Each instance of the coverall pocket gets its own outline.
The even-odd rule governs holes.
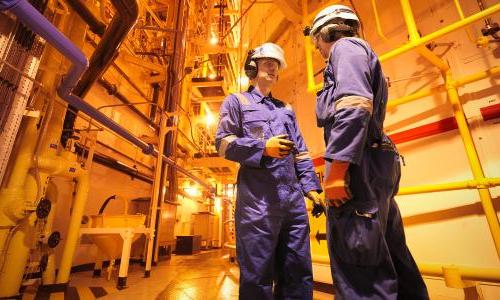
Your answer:
[[[360,266],[373,266],[379,264],[383,256],[383,243],[382,234],[377,216],[377,209],[375,208],[368,211],[362,211],[349,207],[349,209],[334,214],[332,220],[331,224],[333,252],[342,262]]]
[[[243,109],[243,127],[246,135],[252,138],[257,139],[264,139],[269,137],[267,133],[268,129],[268,124],[269,116],[268,112],[254,108],[250,107]]]

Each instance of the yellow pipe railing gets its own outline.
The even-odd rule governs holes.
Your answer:
[[[426,185],[421,185],[413,187],[408,187],[400,188],[398,195],[406,195],[435,192],[468,189],[486,188],[500,185],[500,178],[485,178],[482,180],[471,180],[455,182],[447,183],[436,184]]]
[[[389,41],[387,37],[385,35],[382,29],[378,12],[377,3],[376,5],[376,0],[371,0],[372,8],[373,8],[374,16],[376,24],[376,29],[378,34],[385,42]]]
[[[482,11],[447,26],[430,34],[421,37],[414,41],[411,41],[404,45],[380,56],[379,61],[383,62],[427,43],[433,40],[470,24],[500,11],[500,4],[496,4]],[[314,49],[310,46],[308,50],[307,44],[312,42],[310,40],[307,36],[305,39],[306,51],[306,67],[308,82],[308,92],[315,92],[321,89],[323,85],[322,83],[316,84],[314,80],[314,74],[312,56],[312,52]]]
[[[500,4],[496,4],[482,11],[468,17],[462,20],[456,22],[432,33],[427,35],[420,38],[416,41],[408,43],[400,47],[380,56],[379,58],[381,62],[389,59],[409,51],[421,45],[423,45],[437,38],[447,34],[470,24],[486,17],[499,11],[500,11]]]
[[[446,276],[444,269],[448,268],[452,268],[457,269],[461,276],[465,280],[471,280],[491,282],[500,282],[500,268],[486,268],[466,266],[454,265],[446,265],[427,263],[417,263],[418,267],[420,271],[423,275],[432,276],[442,277]],[[312,262],[315,264],[330,265],[330,258],[326,255],[312,255]]]
[[[458,13],[461,20],[465,19],[465,17],[461,6],[459,0],[454,0],[454,3]],[[473,37],[473,36],[470,31],[470,30],[466,28],[465,30],[469,40],[470,41],[474,43],[476,43],[476,42]]]
[[[388,101],[387,108],[390,108],[406,103],[429,96],[433,94],[441,91],[445,91],[445,84],[438,86],[423,90],[418,91],[412,94]],[[455,81],[455,85],[458,87],[493,76],[500,74],[500,66],[495,66],[487,70],[478,72],[461,78]]]
[[[416,48],[417,52],[442,71],[445,81],[444,85],[417,92],[411,95],[394,100],[389,103],[388,107],[392,107],[430,95],[434,92],[446,90],[449,100],[452,105],[454,114],[474,179],[466,181],[404,188],[401,189],[399,195],[474,188],[478,190],[482,205],[498,255],[500,257],[500,226],[496,212],[493,206],[490,193],[488,188],[499,184],[500,178],[485,178],[472,138],[458,94],[457,87],[497,74],[500,68],[497,66],[485,71],[470,75],[456,81],[452,77],[451,71],[447,63],[422,45],[441,36],[470,24],[500,10],[500,4],[494,5],[465,19],[458,4],[455,0],[461,20],[425,36],[420,38],[416,25],[409,0],[400,0],[410,39],[408,43],[383,55],[378,59],[382,62]],[[500,281],[500,269],[487,269],[481,268],[459,267],[461,276],[475,279],[491,281]],[[306,46],[306,59],[308,78],[308,92],[316,91],[322,88],[322,83],[315,84],[312,63],[312,50]],[[448,276],[441,265],[421,264],[418,266],[423,274],[429,273],[439,276]],[[325,256],[314,256],[312,262],[329,264],[329,258]],[[311,40],[306,37],[306,45]]]
[[[479,159],[465,115],[458,94],[456,84],[452,78],[451,71],[446,72],[446,73],[446,85],[449,99],[452,105],[459,132],[464,144],[465,149],[473,175],[475,180],[481,181],[485,179],[484,173]],[[500,224],[494,207],[492,201],[489,189],[486,187],[478,187],[478,190],[482,205],[491,233],[497,252],[497,256],[500,256]]]

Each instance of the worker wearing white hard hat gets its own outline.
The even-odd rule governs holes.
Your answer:
[[[327,237],[336,299],[429,299],[426,287],[405,241],[405,237],[400,213],[394,198],[398,190],[400,175],[400,157],[395,146],[383,131],[388,89],[378,58],[368,43],[358,37],[360,22],[358,17],[352,9],[343,5],[332,5],[319,12],[312,24],[304,33],[311,37],[316,47],[326,61],[323,89],[317,94],[316,116],[318,125],[324,129],[325,145],[325,174],[324,187],[327,204]]]
[[[291,106],[273,97],[271,91],[278,79],[280,71],[286,68],[284,52],[277,44],[266,43],[249,52],[245,65],[245,73],[252,80],[252,85],[247,92],[232,94],[225,99],[220,111],[220,120],[216,135],[216,147],[222,157],[240,163],[235,214],[237,256],[240,269],[240,282],[239,295],[240,299],[312,299],[313,282],[309,235],[309,226],[304,195],[314,201],[314,215],[319,216],[324,210],[318,195],[321,189],[312,161],[297,124],[296,118]]]

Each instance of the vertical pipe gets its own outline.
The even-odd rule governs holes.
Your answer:
[[[462,105],[460,101],[455,83],[452,78],[451,71],[447,71],[446,74],[446,86],[449,100],[452,105],[454,114],[461,137],[463,141],[467,157],[475,180],[481,182],[485,177],[472,137],[463,109]],[[500,258],[500,226],[497,214],[493,205],[490,192],[487,186],[483,186],[478,188],[480,199],[496,249],[498,257]]]
[[[150,121],[154,124],[156,119],[157,108],[160,92],[160,84],[158,83],[153,83],[151,86],[153,90],[152,101],[152,105],[150,105],[150,110],[149,117]]]
[[[374,16],[376,24],[376,30],[379,36],[386,42],[388,41],[388,39],[385,35],[382,29],[382,27],[380,21],[376,0],[371,0],[372,8],[373,8]]]
[[[402,0],[400,1],[402,8],[403,14],[408,31],[409,37],[410,42],[416,42],[420,37],[413,14],[409,0]],[[431,63],[437,67],[442,71],[446,71],[450,68],[444,61],[424,46],[422,45],[417,48],[417,52]]]
[[[411,6],[409,2],[409,0],[400,0],[405,21],[406,24],[408,29],[409,38],[412,42],[412,40],[416,40],[421,37],[420,36],[416,27],[416,23],[413,16]]]
[[[18,294],[22,281],[26,263],[27,262],[32,245],[30,244],[34,239],[34,228],[36,217],[35,213],[30,215],[31,216],[25,218],[19,225],[19,226],[15,231],[12,237],[2,266],[0,266],[2,269],[0,275],[0,297],[4,298],[8,298]]]
[[[148,236],[148,241],[146,257],[145,277],[149,277],[151,269],[155,234],[156,234],[156,223],[158,207],[158,202],[161,185],[162,177],[161,179],[162,166],[163,162],[160,155],[158,155],[156,160],[154,181],[152,189],[151,209],[149,226],[150,232]],[[166,123],[168,116],[162,111],[160,119],[159,147],[159,153],[162,153],[164,148],[165,142],[165,136],[167,132],[167,128]]]
[[[82,175],[76,178],[77,181],[76,186],[76,193],[71,210],[71,217],[68,226],[67,234],[60,265],[56,280],[56,283],[61,284],[69,283],[68,282],[74,254],[79,240],[79,234],[81,222],[88,196],[89,190],[89,175],[87,171],[83,171]]]
[[[459,0],[454,0],[454,3],[458,13],[461,20],[464,20],[465,18],[462,8],[460,4]],[[465,30],[469,40],[474,43],[475,43],[475,41],[469,29],[466,28]]]
[[[28,257],[32,244],[30,244],[34,239],[34,223],[36,219],[36,214],[32,212],[35,209],[24,201],[28,199],[35,199],[37,194],[37,182],[31,173],[25,179],[22,195],[14,191],[11,198],[10,206],[2,221],[8,220],[17,226],[10,228],[8,239],[4,241],[4,245],[2,245],[2,257],[0,257],[0,297],[11,297],[17,293],[21,285]],[[12,216],[8,219],[9,214],[13,211],[18,212],[18,216]],[[43,174],[42,181],[46,179],[46,174]]]
[[[44,236],[49,236],[52,232],[54,220],[56,212],[57,202],[57,197],[58,193],[57,186],[51,181],[47,187],[46,196],[45,198],[51,201],[51,209],[49,214],[45,223],[44,232]],[[42,284],[44,285],[55,284],[55,253],[54,249],[48,249],[48,259],[47,266],[45,270],[42,274]]]

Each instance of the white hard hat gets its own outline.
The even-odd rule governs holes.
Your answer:
[[[310,30],[310,37],[314,36],[318,31],[319,29],[332,20],[338,18],[346,20],[355,20],[359,25],[359,19],[355,13],[350,7],[342,5],[332,5],[325,8],[318,13],[313,22],[312,27]]]
[[[284,56],[284,52],[282,48],[276,44],[272,43],[265,43],[260,46],[254,49],[254,51],[251,57],[252,60],[256,60],[260,58],[271,58],[276,59],[279,63],[279,69],[282,70],[286,68],[287,64]]]

